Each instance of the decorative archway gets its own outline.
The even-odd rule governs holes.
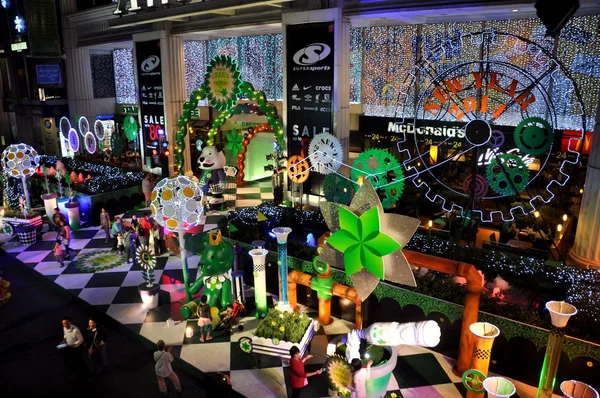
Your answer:
[[[259,90],[255,90],[252,84],[241,80],[241,73],[236,62],[229,56],[219,55],[210,61],[207,70],[204,83],[190,95],[190,99],[183,105],[182,114],[178,120],[178,127],[175,139],[174,156],[174,171],[179,174],[183,168],[184,162],[183,152],[185,148],[184,140],[187,133],[186,123],[191,119],[193,110],[197,108],[197,102],[207,98],[211,106],[221,111],[220,115],[214,121],[208,133],[207,145],[214,145],[214,137],[225,121],[236,113],[234,106],[239,99],[241,95],[245,95],[248,99],[257,105],[258,109],[266,115],[267,123],[275,133],[275,139],[280,148],[283,148],[283,127],[275,106],[267,101],[265,93]]]

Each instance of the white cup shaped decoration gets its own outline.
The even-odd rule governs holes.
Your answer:
[[[577,309],[572,305],[563,301],[550,301],[546,303],[546,307],[550,313],[552,325],[557,328],[565,328],[571,316],[575,315],[577,313]]]
[[[486,339],[495,339],[500,333],[499,328],[492,324],[485,322],[477,322],[470,325],[470,330],[475,336]]]
[[[565,398],[599,398],[598,392],[592,387],[584,383],[578,381],[572,380],[568,380],[561,383],[560,388],[563,393]]]
[[[513,395],[516,391],[516,389],[512,382],[502,377],[488,377],[483,381],[483,386],[487,393],[489,398],[507,398]]]

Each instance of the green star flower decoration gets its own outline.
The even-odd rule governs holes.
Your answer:
[[[206,77],[206,94],[211,105],[220,111],[231,109],[239,97],[242,92],[241,88],[242,82],[241,77],[241,73],[238,68],[238,65],[231,57],[223,55],[219,55],[211,60],[207,68]]]
[[[238,134],[237,130],[233,129],[230,133],[226,133],[227,144],[226,145],[226,149],[230,150],[235,157],[238,153],[244,149],[242,143],[244,139],[243,135]]]
[[[364,301],[372,292],[382,279],[409,286],[415,287],[416,283],[412,268],[400,249],[410,240],[420,224],[420,220],[396,214],[385,213],[380,199],[370,180],[366,179],[355,194],[349,206],[339,203],[323,202],[320,207],[323,216],[332,234],[326,241],[326,244],[319,256],[319,260],[334,267],[345,269],[358,293],[360,299]]]
[[[383,256],[390,254],[397,250],[401,247],[399,243],[384,233],[380,231],[379,209],[376,207],[371,208],[359,217],[347,209],[340,207],[339,212],[340,225],[341,229],[330,236],[326,241],[334,248],[344,254],[344,264],[346,272],[350,276],[365,268],[380,279],[384,279],[384,271]]]

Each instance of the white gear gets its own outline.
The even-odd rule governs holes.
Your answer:
[[[329,174],[338,170],[343,162],[343,150],[340,142],[336,137],[328,133],[319,133],[314,136],[309,145],[309,159],[316,172],[323,174]]]

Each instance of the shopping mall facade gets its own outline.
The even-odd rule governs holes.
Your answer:
[[[193,172],[199,155],[196,145],[219,114],[204,100],[198,102],[198,111],[186,124],[185,145],[176,146],[175,136],[184,104],[202,84],[211,58],[225,54],[236,60],[243,80],[264,93],[268,101],[275,105],[282,120],[288,155],[301,154],[301,144],[316,133],[329,132],[342,142],[344,163],[356,157],[357,153],[369,148],[388,149],[402,161],[413,148],[427,148],[427,163],[453,156],[451,150],[469,143],[463,131],[466,113],[493,115],[496,128],[512,140],[511,133],[527,115],[547,119],[557,133],[547,158],[520,156],[531,170],[539,170],[540,180],[543,166],[573,161],[598,163],[591,148],[600,91],[600,62],[599,6],[593,2],[584,0],[578,13],[555,39],[545,37],[546,29],[536,15],[533,2],[503,1],[488,2],[408,1],[399,4],[389,1],[344,1],[332,2],[269,0],[165,1],[90,1],[60,0],[59,9],[65,58],[58,63],[66,85],[66,107],[40,119],[47,154],[68,154],[61,132],[61,117],[86,116],[93,127],[99,119],[106,130],[105,146],[110,146],[110,129],[119,129],[126,117],[134,116],[140,127],[139,139],[128,149],[139,150],[146,169],[173,175],[175,169],[173,151],[183,150],[183,172]],[[596,195],[588,177],[581,208],[592,220],[578,224],[583,236],[597,229]],[[243,129],[266,122],[258,111],[230,118],[221,129]],[[576,255],[584,262],[600,262],[594,239],[583,239]],[[437,80],[452,92],[466,90],[458,105],[448,103],[449,97],[429,87]],[[304,188],[307,203],[316,203],[321,187],[316,183]],[[570,182],[583,190],[585,175],[577,175]],[[255,158],[259,168],[249,173],[260,179],[264,163]],[[491,154],[482,152],[477,161],[485,163]],[[569,141],[575,137],[583,137],[578,143]],[[477,71],[474,65],[487,65]],[[487,74],[483,86],[481,74]]]

